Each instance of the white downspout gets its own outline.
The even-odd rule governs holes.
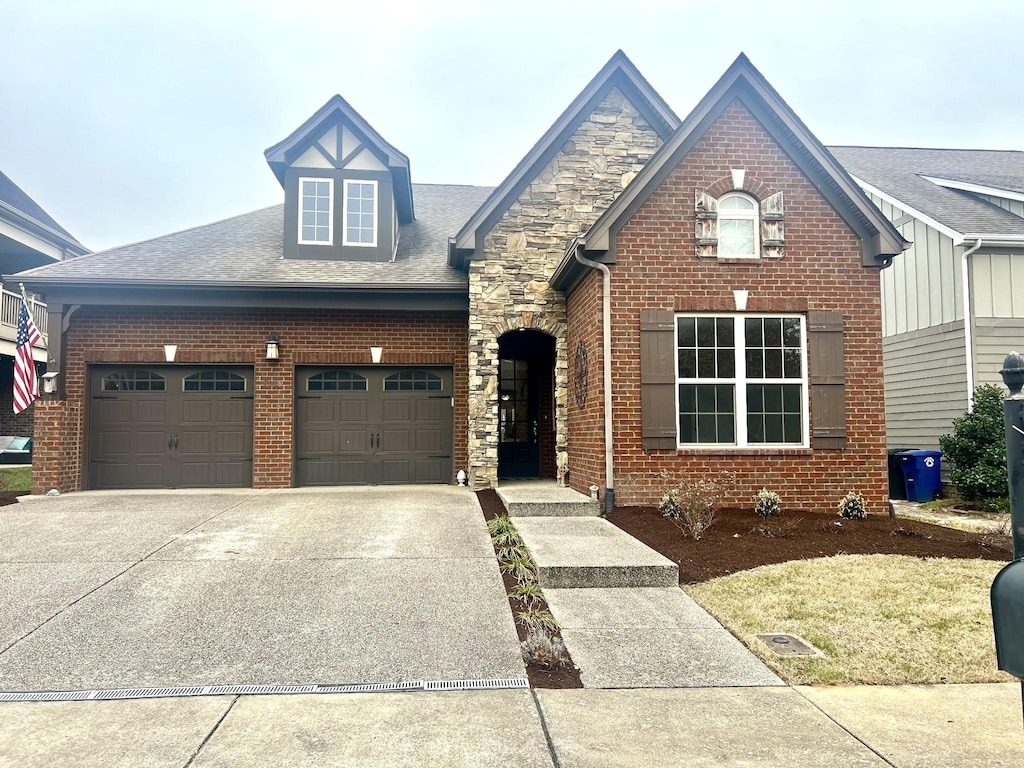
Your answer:
[[[610,513],[614,505],[614,462],[612,406],[612,367],[610,271],[606,265],[582,257],[584,244],[579,241],[574,250],[574,257],[580,263],[601,272],[603,285],[602,308],[603,381],[604,397],[605,482],[606,490],[604,508],[605,513]]]
[[[982,239],[978,238],[973,246],[963,252],[961,259],[961,268],[964,322],[964,329],[966,364],[967,397],[968,411],[973,411],[973,393],[975,386],[975,380],[973,366],[973,342],[972,329],[971,292],[969,277],[968,257],[979,249],[982,244]]]

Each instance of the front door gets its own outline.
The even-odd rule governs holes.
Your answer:
[[[527,359],[501,359],[499,365],[499,476],[503,478],[538,477],[540,468],[539,409],[537,366]]]

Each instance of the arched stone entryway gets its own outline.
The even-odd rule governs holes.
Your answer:
[[[498,394],[498,479],[555,477],[556,436],[556,419],[554,390],[555,338],[538,330],[520,328],[499,337]]]

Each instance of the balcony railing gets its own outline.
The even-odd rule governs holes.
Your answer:
[[[0,292],[0,338],[12,341],[16,341],[18,323],[21,301],[21,295],[3,288]],[[37,301],[30,297],[29,302],[30,312],[37,328],[44,338],[41,346],[45,346],[47,337],[47,307],[45,303]]]

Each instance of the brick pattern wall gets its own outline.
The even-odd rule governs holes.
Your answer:
[[[555,338],[555,447],[562,452],[567,444],[567,386],[566,311],[564,295],[551,289],[548,281],[570,241],[589,227],[660,147],[661,139],[617,87],[612,89],[485,237],[482,259],[471,262],[469,276],[470,322],[469,353],[470,396],[469,454],[471,483],[476,489],[497,485],[498,408],[497,403],[498,338],[510,330],[533,327]]]
[[[617,239],[617,262],[612,268],[616,500],[620,505],[654,504],[672,484],[726,471],[736,473],[740,484],[728,504],[750,507],[753,493],[764,486],[781,494],[784,506],[831,510],[850,488],[863,492],[872,513],[885,513],[887,498],[879,278],[878,271],[861,267],[858,239],[803,174],[740,103],[734,102],[623,228]],[[734,289],[750,290],[747,312],[841,311],[844,315],[848,444],[844,450],[643,451],[641,447],[639,313],[645,307],[687,311],[735,311]],[[785,257],[777,260],[699,259],[695,256],[694,190],[712,187],[738,168],[746,169],[745,189],[765,194],[785,192]],[[582,491],[587,472],[574,475],[573,486]]]
[[[0,362],[0,435],[6,435],[32,437],[33,433],[33,416],[35,408],[34,404],[19,414],[14,414],[13,408],[14,357],[1,357]],[[45,368],[41,364],[37,364],[37,371]]]
[[[254,366],[254,450],[253,483],[256,488],[290,487],[292,483],[295,365],[336,364],[371,365],[370,346],[383,346],[383,365],[446,365],[454,368],[454,469],[466,467],[467,380],[466,319],[464,313],[375,311],[215,309],[161,309],[84,307],[73,316],[68,333],[65,367],[67,402],[45,400],[36,403],[36,435],[32,492],[41,493],[53,488],[65,491],[82,489],[88,363],[164,363],[163,344],[178,344],[176,364],[245,364]],[[265,342],[272,332],[281,336],[280,361],[265,361]]]
[[[606,485],[605,470],[603,351],[602,328],[602,279],[599,272],[592,270],[570,296],[567,303],[568,326],[569,390],[568,424],[569,482],[572,487],[589,494],[589,486],[594,484],[603,489]],[[577,352],[581,343],[586,350],[586,375],[581,383],[576,378],[583,373],[577,362]],[[585,388],[585,399],[580,403],[581,386]]]

